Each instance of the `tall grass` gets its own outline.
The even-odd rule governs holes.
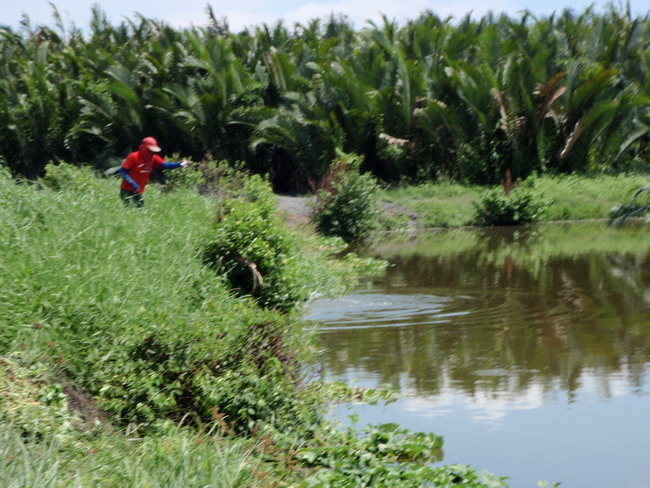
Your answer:
[[[185,318],[197,313],[190,299],[197,279],[216,296],[227,294],[220,280],[207,272],[196,258],[202,242],[210,231],[214,211],[209,201],[189,192],[160,197],[155,188],[150,189],[146,208],[141,211],[123,207],[117,196],[117,184],[111,181],[98,181],[98,191],[81,188],[74,192],[57,192],[28,185],[16,185],[8,179],[2,179],[0,195],[0,245],[3,251],[0,263],[0,299],[5,305],[0,310],[2,324],[0,347],[7,348],[29,338],[51,339],[68,334],[80,337],[82,343],[87,338],[100,335],[106,345],[118,340],[126,329],[143,323],[162,328],[167,322]],[[82,351],[57,351],[63,354],[70,353],[70,367]],[[33,333],[33,327],[38,327],[38,334]]]
[[[260,466],[260,461],[252,456],[251,443],[175,429],[167,433],[141,438],[129,438],[119,435],[103,434],[97,437],[78,440],[75,445],[63,443],[53,438],[37,443],[4,425],[0,429],[0,456],[4,464],[0,472],[0,486],[7,488],[89,488],[98,486],[116,488],[188,488],[192,487],[235,488],[262,486],[256,472]]]

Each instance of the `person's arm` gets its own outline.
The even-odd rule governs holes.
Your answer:
[[[169,162],[166,162],[156,155],[154,158],[154,166],[163,169],[175,169],[181,167],[186,167],[189,165],[189,161],[185,160],[178,162],[173,163]]]
[[[174,169],[182,166],[182,163],[178,163],[162,162],[159,167],[162,169]]]
[[[139,190],[139,186],[128,173],[128,171],[123,167],[119,167],[121,168],[117,171],[121,174],[122,177],[133,189],[135,191]]]

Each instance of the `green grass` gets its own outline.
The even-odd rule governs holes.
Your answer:
[[[609,210],[618,203],[626,202],[635,190],[648,182],[648,175],[626,175],[608,176],[604,175],[592,177],[572,175],[532,177],[522,184],[531,190],[535,198],[542,201],[543,209],[539,217],[541,221],[573,220],[607,218]],[[443,183],[429,183],[418,186],[394,188],[383,190],[381,196],[382,200],[397,204],[416,213],[418,226],[422,228],[443,227],[453,227],[473,225],[476,220],[474,205],[490,188],[468,186],[445,182]]]
[[[222,276],[204,265],[201,253],[215,232],[216,202],[187,189],[163,194],[154,184],[147,188],[145,209],[125,208],[119,198],[117,180],[78,178],[79,187],[56,190],[29,184],[18,185],[0,174],[0,301],[0,356],[13,358],[0,362],[2,398],[14,400],[1,402],[2,448],[16,460],[0,470],[0,486],[224,486],[261,486],[251,475],[256,463],[237,439],[214,440],[198,432],[177,431],[160,436],[170,421],[212,416],[212,405],[226,412],[229,404],[246,412],[243,422],[264,421],[264,413],[250,414],[251,408],[269,396],[267,403],[279,420],[289,408],[298,423],[298,410],[312,407],[295,392],[295,385],[283,370],[310,348],[308,335],[288,316],[260,308],[251,298],[235,296]],[[60,375],[91,396],[118,430],[98,427],[102,439],[94,440],[75,429],[58,429],[63,420],[68,427],[76,421],[65,416],[65,397],[55,385]],[[132,442],[121,432],[127,422],[143,424]],[[235,428],[238,413],[234,409],[223,421],[223,429]],[[271,360],[275,354],[287,354],[287,365]],[[263,341],[274,340],[272,349]]]
[[[526,183],[531,185],[535,194],[548,203],[542,215],[544,221],[591,219],[607,218],[609,210],[617,204],[628,201],[636,189],[648,182],[649,177],[645,175],[627,175],[623,174],[615,176],[600,176],[590,177],[573,175],[552,177],[548,176],[536,178]]]
[[[312,334],[304,329],[295,313],[270,308],[233,287],[222,270],[209,268],[204,261],[206,247],[217,238],[224,242],[243,238],[236,220],[256,219],[255,226],[271,236],[278,220],[260,217],[257,212],[231,212],[216,219],[217,202],[186,189],[162,194],[155,185],[147,188],[145,209],[125,208],[119,199],[117,180],[100,180],[85,172],[67,174],[57,189],[35,184],[18,184],[0,172],[0,379],[0,458],[12,460],[0,466],[0,486],[77,487],[104,486],[170,487],[301,486],[308,476],[312,486],[358,486],[370,476],[381,486],[419,486],[426,480],[468,479],[466,487],[487,487],[470,467],[461,471],[422,465],[440,446],[436,436],[399,431],[400,457],[382,451],[377,429],[365,434],[342,433],[324,420],[324,409],[331,399],[317,388],[305,388],[301,380],[303,363],[313,357]],[[283,240],[301,240],[301,246],[284,246],[276,272],[314,292],[354,285],[357,267],[372,264],[353,257],[338,262],[321,254],[325,241],[279,233]],[[108,420],[88,426],[68,410],[68,398],[63,384],[83,393]],[[276,259],[273,240],[266,240],[260,249]],[[243,240],[252,246],[260,235],[254,235]],[[345,472],[328,469],[335,465],[347,465]],[[282,267],[291,261],[299,266]],[[222,432],[226,437],[204,432]],[[366,463],[372,458],[372,473]]]
[[[480,187],[462,185],[454,183],[428,183],[423,185],[390,189],[381,191],[380,198],[384,201],[394,203],[417,213],[418,226],[426,228],[437,227],[453,227],[471,225],[473,218],[473,209],[472,202],[477,202],[482,192]]]
[[[108,334],[106,339],[126,324],[145,321],[162,324],[173,315],[192,313],[187,298],[197,278],[205,281],[207,273],[196,258],[201,241],[207,239],[214,213],[211,203],[194,194],[174,194],[161,198],[153,187],[147,194],[147,208],[141,211],[122,207],[115,183],[105,182],[100,192],[55,192],[48,190],[38,191],[30,186],[9,187],[13,183],[0,181],[0,243],[4,256],[0,264],[0,299],[9,306],[0,309],[0,318],[5,326],[2,331],[2,345],[11,344],[11,339],[21,336],[25,326],[38,323],[46,329],[73,321],[77,327],[86,327]],[[225,293],[225,289],[215,280],[208,279],[216,292]]]
[[[263,484],[260,479],[262,462],[253,454],[252,443],[192,432],[180,429],[174,429],[167,433],[144,437],[127,437],[122,435],[103,433],[97,436],[77,439],[75,443],[64,443],[55,439],[39,442],[26,438],[7,426],[1,426],[0,431],[0,456],[6,464],[0,471],[0,486],[7,488],[29,487],[48,488],[90,488],[98,486],[116,488],[181,488],[198,487],[224,488],[272,486]]]

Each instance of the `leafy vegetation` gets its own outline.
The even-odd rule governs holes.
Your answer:
[[[650,192],[650,186],[646,185],[636,190],[630,199],[628,203],[617,205],[610,210],[610,225],[619,226],[623,224],[628,218],[636,216],[642,216],[650,209],[650,205],[648,202],[648,192]],[[641,203],[640,196],[645,193],[645,202]]]
[[[483,195],[479,203],[475,203],[475,222],[480,225],[519,225],[528,224],[537,221],[543,205],[541,202],[537,201],[532,193],[526,190],[516,189],[506,192],[498,188],[487,192]]]
[[[639,174],[622,174],[615,176],[600,175],[596,176],[564,175],[552,176],[531,176],[519,185],[513,192],[521,191],[526,195],[531,195],[534,202],[537,203],[536,220],[543,222],[567,220],[596,219],[605,218],[612,207],[619,203],[622,195],[631,195],[647,182],[647,176]],[[428,184],[398,187],[382,190],[379,195],[382,201],[397,205],[415,214],[418,226],[422,228],[433,227],[456,227],[476,224],[476,207],[490,192],[495,200],[506,200],[502,186],[486,187],[466,186],[452,183]]]
[[[96,173],[89,167],[77,167],[61,161],[58,165],[48,164],[45,168],[45,175],[38,181],[43,185],[56,190],[66,190],[92,192],[99,190],[99,184]]]
[[[306,264],[304,257],[299,254],[297,244],[283,228],[275,214],[275,198],[269,187],[258,177],[253,177],[244,184],[243,191],[251,199],[231,198],[222,203],[219,221],[212,239],[206,249],[204,258],[208,264],[222,273],[229,281],[232,288],[242,294],[255,297],[262,306],[273,308],[290,309],[305,301],[309,295],[308,289],[300,279],[300,268]]]
[[[68,407],[68,397],[63,393],[61,385],[49,377],[49,368],[42,364],[35,364],[28,368],[20,365],[18,361],[0,357],[0,391],[3,395],[0,399],[0,422],[4,425],[11,426],[16,433],[26,437],[37,437],[64,438],[70,435],[73,430],[73,423],[78,421],[70,411]]]
[[[209,14],[205,26],[176,30],[162,22],[139,17],[112,26],[97,6],[87,30],[65,25],[55,9],[53,26],[34,26],[25,18],[22,29],[0,28],[0,155],[13,172],[31,177],[41,174],[47,162],[88,163],[103,170],[134,147],[144,134],[157,136],[169,153],[179,152],[201,161],[209,152],[216,160],[245,161],[253,172],[269,174],[276,191],[307,190],[309,179],[319,182],[339,151],[364,157],[363,169],[388,182],[422,182],[443,178],[479,184],[495,184],[508,168],[516,179],[538,174],[613,172],[640,168],[648,162],[650,27],[648,17],[633,17],[628,10],[611,6],[599,13],[593,7],[578,13],[568,10],[537,19],[525,12],[518,17],[489,14],[481,18],[443,19],[428,11],[401,26],[388,19],[356,31],[345,19],[333,17],[293,26],[259,26],[236,34]]]
[[[442,438],[433,434],[419,433],[415,434],[394,424],[383,424],[378,426],[366,428],[361,434],[351,429],[339,435],[340,440],[335,447],[328,446],[312,448],[297,455],[309,466],[323,467],[313,475],[306,479],[305,486],[369,487],[378,486],[400,486],[416,488],[430,482],[433,486],[496,487],[504,486],[503,480],[489,475],[479,476],[475,471],[463,466],[434,467],[430,464],[441,458]]]
[[[270,210],[272,194],[263,179],[239,174],[219,185],[233,194],[215,199],[183,187],[163,193],[153,184],[148,190],[148,205],[144,210],[124,207],[117,196],[117,181],[94,178],[92,186],[57,184],[85,180],[87,173],[69,166],[48,169],[48,184],[32,185],[15,182],[5,173],[0,173],[0,301],[0,377],[2,420],[0,455],[13,461],[0,467],[2,485],[77,486],[297,486],[309,479],[312,486],[356,486],[368,479],[388,480],[395,486],[413,486],[421,472],[442,483],[455,468],[434,468],[429,465],[440,445],[439,437],[380,427],[366,433],[342,432],[323,419],[332,389],[306,384],[303,366],[315,354],[310,335],[290,312],[313,291],[340,290],[354,282],[358,267],[377,265],[353,256],[340,265],[315,248],[331,249],[334,242],[312,239],[308,257],[280,227]],[[269,295],[246,292],[228,272],[231,261],[222,260],[223,268],[205,256],[223,256],[226,242],[240,243],[242,254],[256,258]],[[472,487],[489,486],[469,468],[461,468]],[[336,463],[350,468],[332,478]],[[259,235],[240,237],[249,224]],[[287,253],[277,261],[270,258],[275,253]],[[90,408],[79,408],[80,397]],[[294,293],[295,282],[305,287]]]
[[[376,195],[379,187],[372,175],[360,173],[361,158],[350,155],[345,155],[334,161],[323,179],[316,193],[312,211],[312,220],[321,234],[340,237],[349,242],[354,242],[366,237],[378,227],[378,215],[379,211]]]

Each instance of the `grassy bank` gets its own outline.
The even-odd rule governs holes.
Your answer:
[[[627,201],[635,190],[648,182],[648,175],[633,174],[627,175],[623,174],[615,176],[598,176],[592,177],[573,175],[531,177],[521,184],[521,188],[530,191],[536,200],[541,203],[539,221],[575,220],[601,218],[607,218],[609,210],[616,204]],[[416,216],[417,226],[422,228],[439,227],[456,227],[476,224],[476,216],[475,205],[490,188],[484,187],[470,186],[453,183],[431,183],[425,185],[387,189],[382,191],[380,197],[383,201],[396,204]],[[403,211],[390,217],[387,226],[398,229],[409,220]]]
[[[299,320],[300,305],[314,293],[339,292],[350,286],[363,263],[353,257],[344,262],[331,258],[332,245],[307,234],[298,236],[285,230],[275,216],[273,194],[260,178],[239,176],[222,184],[229,194],[218,200],[181,188],[163,194],[154,185],[147,189],[145,209],[125,208],[117,197],[117,181],[100,179],[85,171],[72,171],[48,178],[48,184],[19,184],[0,173],[0,379],[0,455],[12,461],[0,466],[0,483],[4,486],[77,487],[329,486],[465,486],[469,487],[502,486],[502,482],[460,466],[435,466],[443,440],[433,434],[416,434],[391,425],[372,427],[363,432],[336,428],[322,417],[333,397],[343,393],[327,385],[305,381],[303,364],[313,360],[317,347]]]

